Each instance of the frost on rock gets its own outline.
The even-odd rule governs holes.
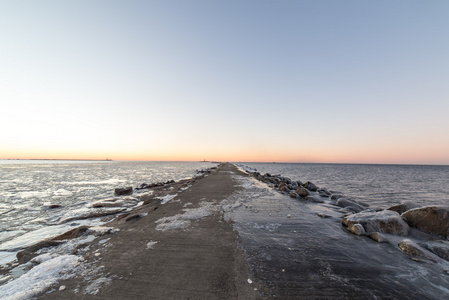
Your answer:
[[[60,280],[64,280],[73,277],[76,273],[81,259],[74,255],[63,255],[45,261],[31,269],[31,270],[20,277],[0,287],[0,294],[2,299],[29,299],[36,296],[45,291],[50,287],[54,285]]]
[[[188,227],[192,220],[200,219],[212,214],[214,210],[213,202],[203,202],[201,207],[197,208],[189,209],[184,209],[185,213],[183,214],[178,214],[174,216],[162,218],[156,221],[157,225],[156,230],[162,231],[178,229],[182,229]]]
[[[396,212],[388,210],[384,210],[379,212],[371,211],[365,211],[347,216],[343,219],[342,223],[349,228],[351,228],[356,224],[361,224],[365,230],[367,234],[374,232],[387,233],[401,235],[408,235],[409,231],[409,226],[402,219],[400,215]]]

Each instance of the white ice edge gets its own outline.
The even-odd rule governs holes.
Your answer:
[[[80,257],[73,255],[62,255],[57,257],[45,260],[40,264],[32,268],[31,270],[20,277],[0,287],[0,292],[1,298],[10,300],[29,299],[38,295],[57,283],[58,281],[70,278],[74,276],[80,263],[81,259]]]

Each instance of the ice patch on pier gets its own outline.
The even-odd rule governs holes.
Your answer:
[[[191,221],[203,218],[208,216],[212,214],[215,210],[215,206],[213,202],[201,202],[202,207],[189,209],[188,208],[184,209],[185,213],[169,217],[165,217],[158,220],[155,222],[157,223],[156,230],[162,231],[178,229],[182,229],[188,227],[191,223]]]

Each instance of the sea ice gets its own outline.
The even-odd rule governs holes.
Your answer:
[[[63,255],[46,261],[32,268],[29,272],[14,280],[0,287],[0,295],[2,295],[2,299],[12,299],[16,300],[27,299],[36,296],[55,284],[60,280],[68,279],[74,276],[80,263],[80,258],[74,255]]]

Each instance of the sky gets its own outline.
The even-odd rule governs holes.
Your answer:
[[[81,1],[5,1],[0,1],[0,159],[39,158],[138,160],[191,160],[348,163],[449,164],[449,1],[384,0],[380,1],[341,0],[337,1],[266,1],[113,1],[109,0]]]

